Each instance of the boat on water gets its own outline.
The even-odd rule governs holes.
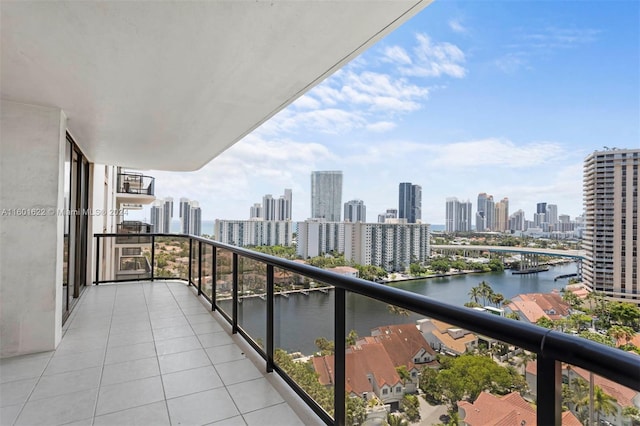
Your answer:
[[[512,271],[512,275],[530,274],[542,272],[547,271],[550,269],[548,266],[541,266],[541,267],[522,269],[524,270],[516,270]]]

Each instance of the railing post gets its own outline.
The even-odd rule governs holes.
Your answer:
[[[100,261],[100,236],[96,236],[96,265],[95,280],[95,284],[99,286],[99,281]]]
[[[344,425],[346,421],[345,399],[346,357],[346,290],[336,287],[334,288],[335,297],[335,307],[334,340],[335,344],[334,369],[334,419],[336,425]]]
[[[155,235],[152,235],[151,238],[151,281],[154,281],[155,263]]]
[[[189,248],[188,277],[188,282],[189,286],[192,285],[192,265],[193,253],[193,249],[192,244],[193,246],[193,241],[190,237],[189,240]]]
[[[202,263],[203,249],[202,242],[198,240],[198,296],[202,295]]]
[[[212,301],[211,306],[212,304],[212,311],[216,311],[216,299],[217,277],[216,278],[217,271],[217,248],[212,244],[212,296],[211,294]]]
[[[233,270],[232,273],[233,298],[232,309],[232,334],[237,334],[238,330],[238,300],[239,302],[238,293],[238,254],[233,252],[232,261],[232,266]]]
[[[274,265],[267,265],[267,297],[266,316],[267,314],[266,323],[266,355],[267,359],[266,370],[269,374],[273,371],[274,361]]]
[[[556,425],[561,426],[562,398],[562,382],[561,363],[553,358],[544,357],[542,354],[538,354],[537,361],[537,425],[542,426]]]

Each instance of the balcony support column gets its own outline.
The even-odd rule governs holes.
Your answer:
[[[346,377],[346,291],[337,287],[334,289],[335,295],[335,319],[334,340],[335,344],[334,371],[334,413],[335,425],[344,425],[346,422],[346,411],[345,407]]]
[[[232,263],[232,267],[233,269],[232,274],[233,280],[232,287],[233,285],[232,306],[232,334],[238,334],[238,304],[239,300],[238,293],[238,254],[233,252]]]
[[[266,351],[267,361],[266,370],[269,374],[273,371],[274,363],[274,269],[273,265],[267,265],[267,297],[266,316],[267,314],[266,323]]]
[[[554,359],[538,354],[537,363],[537,425],[542,426],[554,425],[561,426],[562,399],[562,384],[561,363]]]

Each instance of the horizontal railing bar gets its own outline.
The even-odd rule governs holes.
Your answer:
[[[406,309],[421,315],[443,321],[481,335],[499,340],[519,347],[544,357],[553,359],[580,367],[617,382],[627,387],[640,391],[640,363],[637,356],[618,349],[599,344],[583,338],[545,329],[536,325],[480,312],[464,307],[451,305],[422,295],[353,277],[344,276],[326,270],[196,236],[181,234],[149,234],[157,237],[190,238],[266,264],[300,274],[312,279],[330,284],[336,287]],[[119,234],[95,234],[96,238],[117,237]]]

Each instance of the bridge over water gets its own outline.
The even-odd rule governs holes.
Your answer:
[[[540,270],[539,261],[540,256],[562,257],[576,260],[578,263],[578,276],[581,276],[581,271],[582,261],[585,257],[585,250],[566,250],[542,248],[521,247],[478,245],[431,245],[431,252],[439,252],[443,254],[449,252],[463,252],[463,256],[468,257],[469,252],[486,252],[500,254],[512,253],[521,255],[520,271],[528,272],[536,272]]]

